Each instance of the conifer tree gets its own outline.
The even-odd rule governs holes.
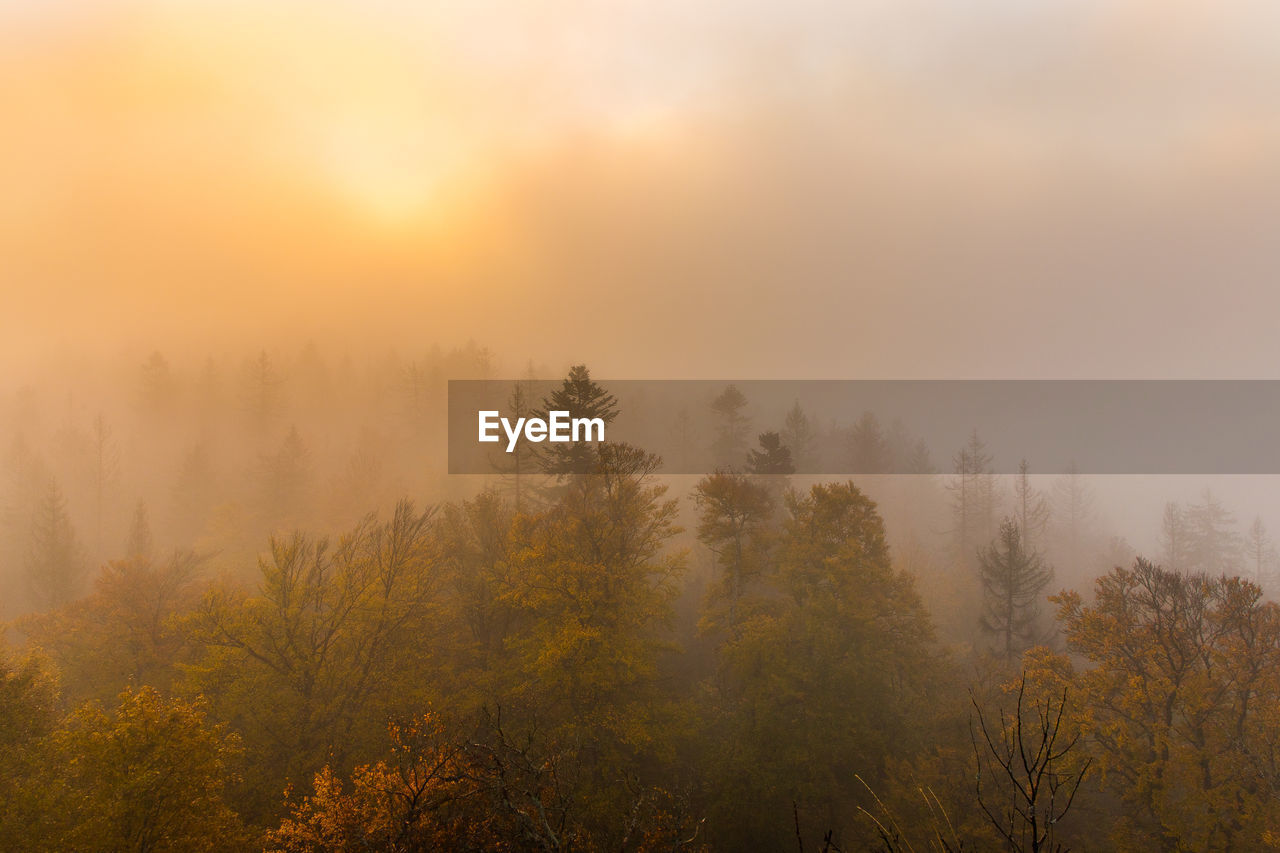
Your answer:
[[[980,622],[984,630],[995,636],[998,650],[1011,664],[1026,647],[1035,644],[1037,637],[1038,605],[1042,592],[1053,577],[1053,569],[1045,564],[1040,554],[1025,548],[1017,521],[1007,517],[1001,525],[998,538],[979,553],[979,567],[984,593],[983,613]]]
[[[72,525],[63,493],[55,481],[51,478],[34,517],[31,534],[31,545],[26,565],[29,586],[37,603],[44,608],[60,607],[74,600],[80,593],[86,571],[86,565],[83,552]]]
[[[515,512],[527,511],[531,495],[529,478],[538,471],[537,451],[531,443],[520,441],[509,453],[502,449],[491,453],[494,468],[501,474],[511,490]],[[507,415],[513,419],[530,417],[533,413],[525,383],[516,381],[507,402]]]
[[[591,379],[588,368],[583,364],[572,367],[560,387],[543,400],[541,408],[534,415],[546,419],[550,411],[567,411],[571,418],[601,418],[607,428],[618,416],[617,398]],[[598,445],[592,442],[580,441],[542,445],[539,451],[543,473],[559,477],[588,474],[597,466]]]
[[[1050,515],[1050,507],[1044,495],[1031,484],[1029,462],[1024,457],[1019,464],[1019,470],[1014,483],[1014,507],[1021,532],[1024,549],[1033,550],[1044,534],[1048,524]]]
[[[1260,517],[1256,517],[1246,534],[1246,549],[1253,581],[1261,587],[1267,586],[1277,563],[1280,557],[1265,525]]]
[[[138,558],[149,560],[153,555],[154,550],[153,539],[145,501],[139,500],[136,505],[134,516],[125,545],[125,557],[131,559]]]
[[[1057,565],[1071,577],[1079,576],[1085,555],[1086,538],[1095,519],[1094,493],[1073,461],[1066,473],[1053,484],[1051,501],[1056,539],[1055,553]]]
[[[715,423],[716,436],[711,448],[716,465],[724,469],[742,465],[750,422],[744,411],[748,403],[744,394],[734,385],[730,384],[710,404]]]
[[[966,444],[954,457],[956,479],[948,486],[954,493],[953,512],[955,523],[954,531],[961,560],[966,561],[972,559],[974,544],[988,540],[994,531],[998,500],[995,477],[991,472],[992,457],[975,429]]]
[[[795,473],[795,468],[789,448],[783,444],[778,432],[770,431],[758,436],[759,449],[750,450],[748,454],[748,467],[751,473],[759,475],[787,475]]]
[[[879,420],[874,413],[867,411],[848,432],[847,449],[851,474],[879,474],[888,473],[889,449]]]
[[[814,463],[813,454],[814,444],[817,436],[809,418],[797,399],[786,415],[782,435],[783,443],[791,450],[793,460],[798,470],[808,471]]]

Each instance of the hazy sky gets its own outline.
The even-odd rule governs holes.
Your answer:
[[[412,346],[480,340],[515,362],[585,360],[601,375],[654,377],[1280,376],[1277,335],[1280,202],[1280,8],[1273,3],[1116,0],[878,0],[862,3],[518,2],[0,2],[0,354],[8,364],[67,341],[89,348],[207,347],[309,339]]]

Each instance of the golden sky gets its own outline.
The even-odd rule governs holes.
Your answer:
[[[1276,309],[1280,52],[1275,4],[1132,0],[780,2],[236,2],[0,2],[0,356],[11,358],[68,342],[90,347],[212,346],[316,339],[411,346],[478,339],[511,360],[587,360],[618,376],[1272,375],[1279,351],[1268,319]]]

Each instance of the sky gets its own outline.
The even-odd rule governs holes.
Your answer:
[[[359,2],[26,2],[0,1],[0,364],[18,366],[49,351],[194,350],[320,340],[347,347],[487,344],[511,364],[589,362],[598,375],[643,378],[1277,377],[1280,343],[1273,333],[1280,265],[1280,52],[1273,49],[1280,13],[1273,3],[1122,0],[868,0],[864,2]]]

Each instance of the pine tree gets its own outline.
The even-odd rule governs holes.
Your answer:
[[[1172,570],[1181,570],[1185,563],[1187,546],[1186,524],[1183,510],[1177,502],[1167,502],[1163,511],[1160,544],[1161,560],[1164,566]]]
[[[139,558],[143,560],[150,560],[154,552],[153,539],[145,501],[139,500],[136,505],[134,516],[124,548],[124,554],[127,559]]]
[[[675,471],[685,473],[695,470],[695,460],[698,454],[697,448],[699,447],[698,434],[694,420],[686,407],[681,407],[673,418],[669,431],[669,434],[674,452],[674,458],[669,460],[675,464]]]
[[[264,429],[278,413],[281,406],[283,380],[268,353],[264,349],[256,358],[246,363],[242,370],[241,381],[241,399],[242,405],[252,424],[258,429]]]
[[[103,415],[99,413],[93,423],[91,434],[93,457],[94,513],[95,527],[94,531],[93,554],[95,562],[103,559],[103,540],[104,516],[108,503],[107,499],[118,482],[120,474],[120,454],[111,429],[106,423]]]
[[[1053,569],[1045,564],[1040,554],[1024,547],[1018,524],[1014,518],[1006,518],[1001,525],[997,539],[979,553],[979,567],[984,593],[983,613],[980,623],[984,630],[996,637],[998,649],[1011,664],[1026,647],[1037,641],[1038,604],[1042,592],[1053,577]]]
[[[1057,546],[1054,552],[1059,566],[1072,577],[1079,577],[1085,555],[1086,537],[1094,520],[1094,494],[1073,461],[1068,468],[1067,473],[1058,479],[1053,485],[1051,502]]]
[[[26,564],[28,584],[37,603],[46,609],[60,607],[75,599],[81,591],[86,573],[86,563],[69,516],[65,498],[57,483],[51,477],[36,512],[31,532],[31,545]]]
[[[847,441],[847,449],[851,474],[879,474],[888,473],[889,463],[889,449],[878,419],[872,412],[865,412],[854,426],[850,429]]]
[[[152,416],[159,416],[171,411],[176,393],[176,384],[168,362],[159,351],[154,351],[140,369],[140,397],[143,411]]]
[[[310,454],[296,426],[292,425],[275,454],[264,454],[260,460],[260,482],[263,518],[271,525],[300,521],[305,512],[310,495],[309,485],[311,476]]]
[[[795,473],[795,468],[789,448],[783,444],[778,432],[771,431],[758,435],[759,447],[748,452],[748,468],[751,473],[759,475],[789,475]]]
[[[526,511],[531,497],[530,476],[538,472],[538,457],[534,445],[521,441],[508,453],[504,448],[490,452],[494,469],[502,475],[512,494],[514,508],[517,513]],[[513,419],[526,418],[533,414],[525,383],[518,381],[514,384],[506,406],[507,416]]]
[[[197,444],[185,454],[172,490],[171,534],[179,545],[189,545],[200,535],[217,500],[217,480],[209,449],[203,444]]]
[[[1014,498],[1015,510],[1025,549],[1034,550],[1047,528],[1050,516],[1050,507],[1045,497],[1031,484],[1029,464],[1025,457],[1020,463],[1018,472],[1014,485]]]
[[[1240,572],[1242,560],[1242,541],[1236,532],[1234,515],[1215,499],[1210,491],[1206,488],[1199,503],[1188,506],[1185,511],[1187,540],[1186,569],[1190,571],[1219,575],[1234,575]]]
[[[742,464],[746,444],[750,421],[744,412],[748,402],[744,394],[734,385],[730,384],[711,402],[711,408],[715,421],[716,436],[711,448],[715,464],[721,468],[731,468]]]
[[[1246,549],[1254,582],[1263,587],[1269,586],[1272,574],[1280,557],[1265,525],[1260,516],[1255,518],[1246,535]]]
[[[966,562],[972,557],[974,544],[988,540],[994,531],[998,500],[995,477],[991,472],[992,459],[975,428],[966,444],[954,457],[954,468],[957,479],[947,486],[954,492],[953,514],[955,521],[954,531],[961,560]]]
[[[811,472],[814,462],[813,454],[816,433],[809,418],[796,400],[786,415],[782,435],[783,442],[791,451],[797,470]]]
[[[534,415],[545,419],[550,411],[567,411],[571,418],[600,418],[608,428],[618,415],[617,398],[591,379],[588,368],[583,364],[572,367],[560,387],[543,400],[541,408]],[[560,477],[588,474],[598,465],[598,443],[582,441],[552,444],[548,443],[538,450],[543,473]]]

